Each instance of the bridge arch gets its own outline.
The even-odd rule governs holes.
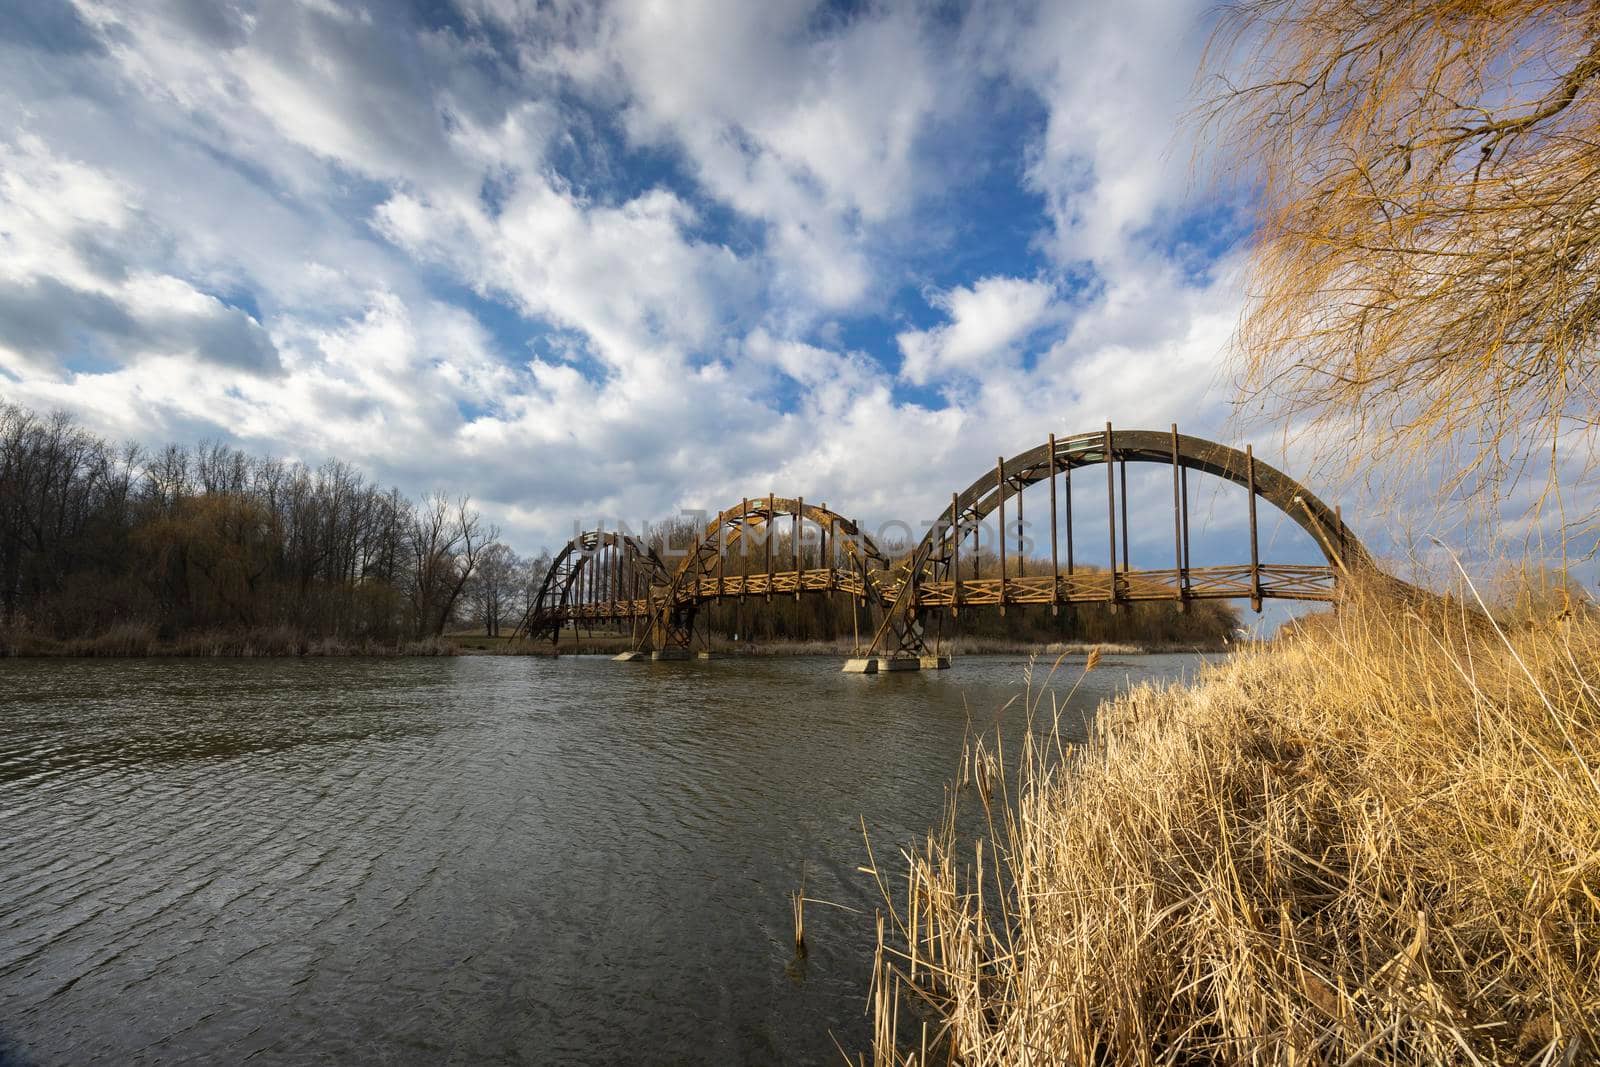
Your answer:
[[[1243,450],[1169,430],[1116,430],[1108,423],[1103,431],[1056,437],[998,463],[952,499],[912,552],[892,562],[852,519],[798,497],[746,499],[716,515],[684,547],[651,545],[624,532],[588,531],[569,541],[552,562],[515,633],[557,638],[564,623],[626,622],[634,627],[635,655],[648,647],[666,659],[687,656],[700,606],[717,600],[843,592],[854,598],[856,620],[863,605],[879,620],[866,653],[888,655],[895,664],[929,660],[924,622],[971,607],[1047,604],[1054,612],[1061,604],[1169,600],[1183,607],[1192,600],[1248,598],[1259,610],[1263,597],[1330,602],[1339,576],[1349,570],[1371,568],[1374,560],[1338,514],[1293,478]],[[1020,523],[1023,490],[1044,480],[1050,483],[1051,573],[1007,573],[1005,537],[986,547],[999,556],[998,576],[963,575],[963,542],[971,532],[975,545],[984,520],[997,513],[1002,531],[1009,501]],[[1194,566],[1189,558],[1187,477],[1191,470],[1228,481],[1248,491],[1250,563]],[[1174,554],[1171,568],[1134,570],[1129,563],[1126,468],[1129,461],[1165,466],[1172,471]],[[1110,539],[1109,569],[1075,569],[1071,549],[1072,471],[1104,464]],[[1261,563],[1256,513],[1262,499],[1309,534],[1324,556],[1324,565]],[[1058,483],[1067,485],[1067,555],[1065,572],[1060,565],[1056,499]],[[774,544],[787,520],[791,542],[781,560]],[[1121,564],[1117,558],[1117,527],[1122,529]],[[805,558],[810,545],[818,547],[814,563]],[[728,559],[741,560],[734,574]]]
[[[746,498],[712,518],[685,551],[655,609],[649,641],[656,647],[687,646],[697,609],[706,602],[733,597],[791,595],[798,599],[805,592],[842,592],[857,598],[860,603],[881,611],[882,599],[877,573],[889,569],[890,561],[856,522],[822,505],[772,494],[761,498]],[[804,552],[807,522],[817,530],[817,566],[807,568]],[[789,558],[781,561],[774,555],[774,544],[787,518],[790,533]],[[726,565],[731,553],[746,561],[739,573],[728,573]],[[761,568],[753,573],[750,566],[752,544],[761,552]]]
[[[1296,480],[1244,450],[1169,430],[1115,430],[1109,422],[1102,431],[1058,437],[1052,434],[1045,443],[1006,459],[956,494],[913,551],[898,565],[890,603],[870,651],[889,650],[895,636],[917,631],[916,612],[941,605],[956,613],[963,603],[1007,605],[1009,597],[1004,558],[1005,504],[1031,485],[1048,480],[1051,485],[1052,576],[1010,579],[1024,595],[1049,590],[1045,604],[1097,598],[1115,604],[1127,599],[1175,599],[1181,603],[1195,596],[1247,595],[1258,610],[1263,596],[1329,600],[1335,573],[1371,563],[1371,556],[1338,514]],[[1192,470],[1235,483],[1249,492],[1251,565],[1203,576],[1218,583],[1195,592],[1194,578],[1199,570],[1188,561],[1187,472]],[[1056,555],[1055,478],[1079,468],[1105,464],[1112,569],[1063,581]],[[1173,470],[1174,566],[1170,571],[1133,572],[1128,568],[1126,463],[1157,463]],[[1327,567],[1275,567],[1262,571],[1257,540],[1256,499],[1270,503],[1310,535],[1327,560]],[[998,591],[985,586],[973,598],[964,598],[959,566],[962,543],[986,518],[999,513],[1000,574]],[[1118,574],[1115,548],[1118,519],[1115,465],[1122,464],[1123,568]]]
[[[587,530],[570,540],[553,559],[513,636],[544,637],[557,641],[563,624],[573,621],[632,620],[647,614],[653,590],[671,583],[671,573],[654,548],[640,538],[615,531]]]

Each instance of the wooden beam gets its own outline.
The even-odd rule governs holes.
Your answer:
[[[1000,614],[1005,616],[1006,576],[1005,506],[1004,487],[1004,457],[997,457],[996,479],[998,506],[998,522],[997,526],[998,536],[1000,607]]]
[[[1048,440],[1049,462],[1050,534],[1051,542],[1051,605],[1052,615],[1059,614],[1059,589],[1060,583],[1058,553],[1057,518],[1056,461],[1056,437],[1052,432]]]

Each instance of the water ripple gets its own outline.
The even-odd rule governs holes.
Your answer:
[[[812,953],[803,969],[790,968],[788,893],[805,877],[808,894],[872,912],[858,818],[865,815],[881,850],[890,851],[934,822],[973,708],[998,708],[1020,675],[1021,661],[967,660],[951,673],[870,680],[840,674],[833,660],[773,660],[627,666],[579,658],[548,661],[487,658],[465,660],[0,662],[0,1063],[296,1063],[735,1062],[835,1062],[832,1032],[848,1047],[863,1045],[871,920],[827,907],[807,913]],[[1192,660],[1154,658],[1090,676],[1080,706],[1131,677],[1173,675]]]

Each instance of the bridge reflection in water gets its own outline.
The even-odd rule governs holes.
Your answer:
[[[1370,556],[1334,510],[1287,475],[1242,450],[1170,431],[1116,430],[1108,423],[1103,431],[1058,438],[1007,459],[957,493],[912,551],[893,561],[851,519],[797,497],[744,499],[712,519],[670,568],[656,547],[633,535],[597,530],[578,535],[555,557],[516,633],[556,641],[565,625],[627,624],[635,635],[634,651],[618,658],[687,658],[698,642],[694,623],[701,607],[718,601],[844,595],[869,619],[870,643],[860,642],[846,669],[872,670],[949,665],[938,638],[929,639],[929,620],[963,611],[1025,605],[1118,604],[1153,601],[1248,599],[1258,612],[1264,600],[1332,601],[1341,575],[1372,564]],[[1245,488],[1248,561],[1193,567],[1190,556],[1189,475],[1192,470]],[[1130,567],[1127,464],[1160,464],[1172,471],[1173,566],[1138,570]],[[1048,482],[1050,573],[1027,574],[1027,559],[1007,560],[1007,536],[984,535],[987,519],[1006,532],[1008,502],[1023,542],[1023,489]],[[1105,568],[1087,569],[1073,532],[1073,475],[1091,466],[1104,467],[1107,539],[1093,555]],[[1323,564],[1265,564],[1260,559],[1257,501],[1265,501],[1307,532],[1325,557]],[[788,559],[778,560],[773,548],[788,526]],[[817,566],[806,566],[806,545],[816,545]],[[995,573],[980,573],[985,549]],[[729,556],[739,559],[739,573],[730,573]]]

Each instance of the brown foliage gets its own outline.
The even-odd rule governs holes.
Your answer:
[[[1252,299],[1239,338],[1247,388],[1344,442],[1367,443],[1351,457],[1365,463],[1397,444],[1405,451],[1447,459],[1454,476],[1446,491],[1474,484],[1488,491],[1477,499],[1499,504],[1525,474],[1549,494],[1594,468],[1600,411],[1600,4],[1507,0],[1487,3],[1326,0],[1242,0],[1227,7],[1212,48],[1237,74],[1223,74],[1208,113],[1228,134],[1228,155],[1258,183],[1262,197],[1252,269]],[[1590,521],[1594,501],[1576,501]]]

